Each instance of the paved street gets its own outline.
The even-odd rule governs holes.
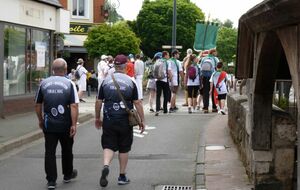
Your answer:
[[[156,117],[147,113],[146,118],[148,127],[144,135],[140,135],[136,132],[133,146],[128,167],[128,175],[132,181],[130,185],[122,187],[122,189],[139,190],[153,190],[158,185],[184,185],[193,186],[194,182],[195,168],[195,163],[200,138],[204,138],[204,127],[214,115],[192,114],[187,114],[186,111],[175,114],[169,114]],[[46,182],[43,168],[44,146],[42,139],[31,144],[31,146],[21,151],[14,155],[3,155],[0,164],[0,178],[1,190],[15,190],[28,189],[33,190],[42,189],[46,189]],[[100,138],[101,132],[95,129],[93,123],[90,121],[80,125],[76,138],[74,148],[74,166],[78,169],[79,173],[78,177],[72,184],[63,184],[60,165],[60,159],[57,160],[59,174],[58,181],[58,189],[71,189],[75,190],[90,189],[100,189],[99,184],[99,178],[102,161],[102,151],[100,145]],[[109,186],[105,189],[117,189],[118,161],[114,159],[109,177]]]

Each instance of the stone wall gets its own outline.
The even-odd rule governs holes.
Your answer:
[[[234,94],[229,94],[227,99],[228,113],[228,127],[229,125],[231,135],[239,150],[240,156],[249,177],[254,184],[256,190],[270,189],[275,190],[292,190],[292,180],[294,168],[295,158],[296,127],[295,123],[290,115],[274,107],[272,111],[272,130],[271,139],[272,145],[270,150],[265,151],[253,150],[251,144],[252,124],[251,120],[252,120],[250,108],[248,101],[248,97],[244,95]]]

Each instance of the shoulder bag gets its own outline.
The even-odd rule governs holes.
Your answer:
[[[118,94],[122,101],[125,107],[127,114],[128,112],[129,126],[133,126],[132,127],[140,124],[141,122],[141,120],[138,114],[136,109],[132,108],[134,109],[129,109],[125,100],[120,90],[120,86],[119,85],[116,81],[113,74],[111,74],[112,79],[117,90]]]

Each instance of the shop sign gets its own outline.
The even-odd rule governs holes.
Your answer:
[[[70,23],[70,34],[82,34],[86,35],[88,33],[88,29],[93,26],[92,24],[88,24],[74,23]]]

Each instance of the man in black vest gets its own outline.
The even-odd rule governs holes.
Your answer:
[[[120,174],[118,178],[118,185],[127,185],[130,181],[126,176],[126,169],[128,161],[128,154],[131,149],[131,147],[133,140],[133,130],[132,126],[129,126],[128,114],[123,103],[126,103],[129,109],[135,107],[141,119],[141,123],[139,125],[139,129],[143,132],[145,127],[144,122],[144,115],[142,101],[138,99],[138,93],[136,85],[133,81],[126,73],[126,69],[127,57],[124,55],[117,55],[114,62],[116,71],[113,73],[115,80],[120,85],[120,91],[124,98],[125,102],[122,102],[115,85],[110,74],[107,76],[100,86],[98,96],[95,107],[95,127],[98,129],[103,128],[101,142],[103,150],[103,168],[100,180],[100,187],[106,187],[108,183],[107,177],[109,173],[109,166],[114,156],[114,152],[119,151]],[[100,118],[100,114],[102,106],[102,102],[104,102],[103,115],[103,122]]]
[[[39,122],[39,127],[43,130],[45,139],[45,166],[46,178],[48,182],[48,189],[55,189],[57,177],[56,156],[56,148],[59,140],[61,145],[62,153],[62,171],[64,176],[63,179],[65,183],[67,183],[77,176],[77,170],[73,169],[73,155],[72,151],[73,145],[73,138],[76,133],[76,126],[78,115],[78,106],[79,100],[75,85],[73,82],[65,77],[67,70],[67,62],[63,59],[60,58],[53,61],[52,70],[54,75],[42,81],[37,92],[35,100],[36,106],[35,105],[36,112]]]

